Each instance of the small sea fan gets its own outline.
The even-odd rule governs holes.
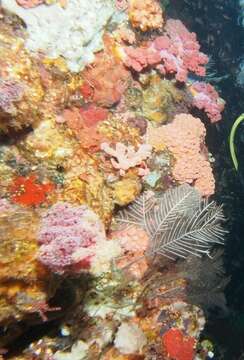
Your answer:
[[[190,303],[200,306],[206,311],[212,308],[217,308],[224,313],[227,313],[226,299],[224,293],[224,289],[231,279],[225,275],[223,260],[223,249],[217,249],[211,254],[211,258],[207,257],[201,259],[191,256],[184,262],[177,264],[177,273],[181,277],[187,279],[188,284],[186,289],[187,293],[187,298]]]
[[[128,226],[133,225],[141,226],[150,234],[151,243],[149,254],[154,257],[158,255],[162,255],[174,260],[179,257],[184,259],[190,255],[200,256],[204,254],[209,254],[210,249],[213,244],[223,244],[223,238],[226,231],[222,228],[221,223],[224,219],[222,208],[221,206],[217,206],[215,202],[209,202],[202,199],[200,193],[191,186],[185,184],[169,190],[157,198],[148,192],[144,193],[133,202],[128,208],[123,210],[118,213],[117,218],[118,223]]]

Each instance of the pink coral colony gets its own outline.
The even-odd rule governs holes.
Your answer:
[[[137,48],[133,47],[124,48],[124,53],[123,60],[126,66],[130,67],[135,71],[139,72],[150,66],[155,67],[163,74],[175,74],[176,80],[182,82],[186,82],[189,71],[201,76],[205,76],[205,70],[204,65],[206,65],[208,61],[208,57],[206,55],[199,51],[200,47],[195,33],[190,33],[181,21],[169,19],[166,23],[164,35],[159,37],[143,46]]]
[[[103,226],[96,214],[86,206],[81,206],[75,207],[68,203],[57,203],[49,209],[43,217],[40,230],[38,236],[38,242],[40,243],[39,260],[54,272],[62,274],[66,272],[78,272],[89,269],[91,264],[92,259],[95,255],[96,244],[105,239],[105,235]]]
[[[180,183],[188,183],[193,185],[200,191],[203,196],[209,196],[214,193],[215,183],[211,167],[208,159],[204,150],[205,146],[204,142],[206,133],[206,130],[204,125],[199,118],[196,118],[188,114],[181,114],[175,116],[174,120],[170,123],[164,126],[157,128],[148,128],[148,141],[153,145],[155,144],[155,140],[164,144],[173,155],[176,161],[173,167],[172,172],[174,179]]]
[[[190,86],[190,90],[193,96],[193,105],[197,107],[199,109],[205,111],[211,122],[213,123],[217,122],[221,120],[221,112],[224,110],[225,102],[224,100],[220,98],[217,92],[212,85],[204,82],[195,82]]]

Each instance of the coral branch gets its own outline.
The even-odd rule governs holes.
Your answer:
[[[127,170],[132,167],[134,167],[141,164],[143,160],[147,159],[150,156],[152,148],[150,144],[144,144],[140,145],[138,150],[136,152],[133,146],[125,146],[125,145],[121,143],[117,143],[115,149],[111,147],[106,143],[102,143],[101,145],[101,149],[106,152],[106,153],[112,157],[111,162],[114,167],[115,168],[120,170],[122,175]]]

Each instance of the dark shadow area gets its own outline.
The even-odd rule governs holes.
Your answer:
[[[208,71],[209,76],[208,81],[212,83],[226,101],[226,107],[222,122],[216,125],[208,125],[208,148],[215,158],[214,168],[216,181],[216,194],[215,198],[219,203],[223,203],[227,219],[227,226],[229,233],[226,240],[225,255],[225,264],[227,275],[232,277],[226,290],[226,294],[229,311],[228,315],[220,316],[214,311],[208,316],[208,322],[203,336],[211,339],[216,345],[215,359],[237,360],[243,358],[244,350],[244,217],[244,124],[240,125],[238,129],[235,143],[239,162],[239,173],[235,171],[230,158],[228,140],[231,127],[236,118],[244,111],[244,88],[237,84],[236,77],[241,59],[244,53],[244,28],[238,25],[238,19],[240,12],[238,1],[230,0],[172,0],[169,9],[169,17],[180,18],[190,30],[196,32],[202,50],[212,59]]]

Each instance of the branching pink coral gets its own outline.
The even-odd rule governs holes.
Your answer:
[[[45,0],[16,0],[17,4],[25,8],[32,8],[37,6],[43,3],[44,3]]]
[[[120,170],[120,175],[124,175],[125,171],[132,167],[134,167],[141,164],[144,160],[148,158],[151,154],[152,147],[148,144],[144,144],[140,145],[138,150],[136,151],[134,147],[130,145],[131,146],[126,146],[122,143],[117,143],[115,149],[111,147],[106,143],[101,143],[101,149],[111,156],[111,162],[114,168]]]
[[[154,140],[157,136],[157,146],[160,139],[163,145],[164,144],[173,155],[176,161],[173,167],[172,172],[174,179],[181,184],[186,183],[192,184],[200,191],[203,196],[209,196],[214,193],[215,183],[211,167],[204,150],[205,146],[204,143],[206,132],[204,125],[201,120],[188,114],[180,114],[175,117],[172,123],[156,128],[150,127],[147,134],[148,138],[148,142],[154,146]]]
[[[171,19],[167,21],[165,28],[165,34],[156,38],[142,47],[137,48],[131,47],[122,48],[122,58],[126,66],[133,68],[135,71],[139,72],[149,66],[154,66],[163,74],[175,74],[175,76],[178,81],[185,82],[190,71],[200,76],[206,75],[204,66],[208,61],[208,57],[199,51],[200,47],[195,33],[190,33],[181,21]]]
[[[38,235],[38,241],[41,245],[39,251],[39,260],[54,272],[62,274],[68,272],[79,272],[85,269],[89,269],[96,252],[96,247],[98,243],[105,240],[105,234],[103,226],[96,214],[86,206],[81,206],[75,207],[68,203],[57,203],[49,209],[42,219],[41,228]]]
[[[145,68],[156,65],[160,63],[161,59],[160,53],[154,49],[150,44],[150,47],[147,43],[147,46],[141,47],[137,47],[137,48],[130,46],[124,47],[122,50],[122,59],[127,67],[129,67],[138,72],[140,72]]]
[[[198,109],[203,110],[204,110],[212,123],[214,123],[220,120],[221,120],[221,113],[224,109],[225,105],[225,101],[221,98],[219,96],[217,92],[211,84],[203,82],[195,82],[190,86],[190,90],[193,96],[193,105],[197,107]]]

